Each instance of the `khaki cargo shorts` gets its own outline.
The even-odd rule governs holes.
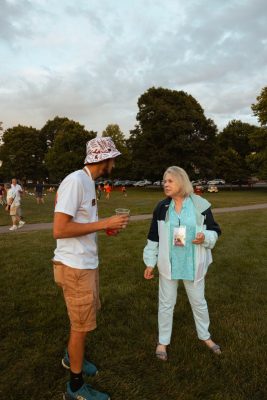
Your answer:
[[[63,293],[72,329],[79,332],[87,332],[96,329],[96,316],[97,312],[100,308],[99,289],[99,269],[76,269],[57,262],[53,262],[54,274],[55,283],[63,289]]]
[[[12,207],[11,205],[10,212],[10,216],[16,216],[20,217],[21,215],[21,207],[19,206],[14,206]]]

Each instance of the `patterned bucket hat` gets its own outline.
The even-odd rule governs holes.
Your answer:
[[[95,138],[87,142],[86,147],[86,157],[84,161],[84,164],[89,164],[99,162],[107,159],[114,158],[120,155],[121,154],[117,149],[111,137],[102,137],[100,138]]]

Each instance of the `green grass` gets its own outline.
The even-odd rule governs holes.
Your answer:
[[[108,237],[103,233],[99,233],[102,309],[98,318],[98,328],[88,337],[88,347],[92,358],[101,370],[98,376],[90,380],[96,388],[109,391],[113,400],[262,400],[267,398],[266,377],[266,353],[264,349],[266,326],[266,261],[267,257],[266,232],[267,210],[215,215],[221,225],[223,234],[213,252],[214,260],[207,277],[206,293],[211,319],[211,331],[215,340],[222,345],[223,355],[218,359],[197,340],[190,308],[182,284],[180,288],[174,318],[173,337],[169,352],[169,362],[163,364],[154,357],[157,328],[157,279],[147,282],[142,277],[143,271],[142,252],[146,239],[149,222],[133,222],[117,237]],[[61,292],[53,282],[51,259],[55,245],[50,231],[35,233],[22,233],[15,235],[1,235],[0,299],[2,312],[0,339],[0,398],[34,400],[60,400],[69,374],[61,367],[61,358],[68,335],[68,320]]]
[[[164,197],[163,191],[160,189],[151,189],[143,188],[137,189],[131,188],[127,190],[128,195],[125,199],[120,191],[116,190],[112,192],[110,200],[106,200],[104,194],[99,202],[99,215],[102,217],[109,216],[114,212],[115,208],[122,207],[130,208],[132,215],[144,214],[151,213],[158,201]],[[254,190],[232,191],[221,191],[218,193],[205,193],[204,197],[211,202],[213,207],[227,207],[252,204],[263,203],[267,202],[267,189],[252,189]],[[45,205],[37,205],[34,196],[26,195],[23,199],[22,207],[25,220],[29,223],[51,222],[53,219],[53,214],[55,197],[55,193],[48,193],[45,199]],[[8,225],[11,221],[10,217],[0,205],[0,225]]]

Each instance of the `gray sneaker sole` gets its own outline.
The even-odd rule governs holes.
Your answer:
[[[66,391],[63,395],[63,400],[74,400],[74,398],[69,396],[69,395]],[[80,397],[80,400],[84,399],[84,397]],[[111,400],[110,396],[107,400]]]
[[[64,359],[62,359],[62,365],[65,369],[70,370],[70,365],[69,367],[66,363],[65,365]],[[99,372],[98,369],[94,375],[89,375],[92,377],[96,376],[96,374],[97,376]]]
[[[69,367],[66,363],[65,365],[64,359],[62,359],[62,365],[65,369],[69,370],[70,369],[70,365]]]

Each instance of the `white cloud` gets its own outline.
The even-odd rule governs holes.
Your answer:
[[[266,86],[267,66],[267,39],[264,19],[267,11],[267,3],[262,0],[200,0],[191,1],[181,0],[134,0],[75,1],[41,0],[5,0],[1,2],[0,31],[1,35],[0,44],[1,63],[0,68],[0,119],[6,128],[20,123],[40,127],[56,115],[66,116],[82,123],[88,128],[101,132],[108,123],[118,123],[126,134],[134,127],[138,97],[151,86],[159,86],[186,91],[194,96],[204,109],[207,116],[213,118],[220,129],[232,119],[241,119],[247,122],[256,123],[250,108],[262,87]]]

